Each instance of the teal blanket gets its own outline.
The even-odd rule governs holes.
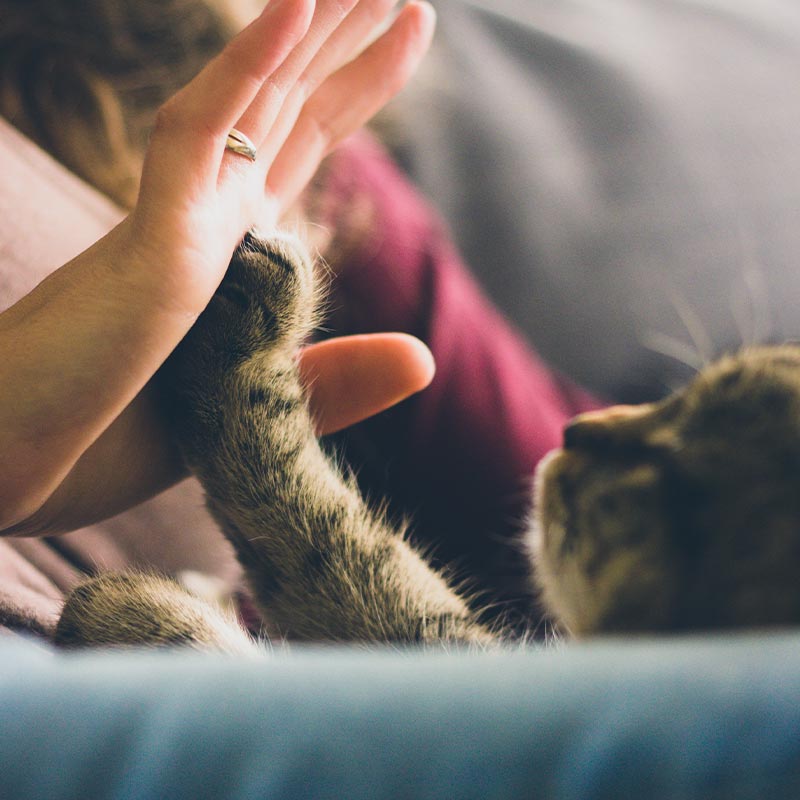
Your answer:
[[[609,640],[544,649],[490,654],[427,653],[389,650],[321,649],[274,653],[262,661],[238,661],[183,652],[56,655],[34,644],[7,641],[0,648],[0,797],[18,800],[46,798],[432,798],[800,798],[800,635],[782,635],[635,641]]]

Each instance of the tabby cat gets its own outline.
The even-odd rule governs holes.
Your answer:
[[[563,450],[547,458],[537,473],[530,549],[544,602],[564,629],[577,633],[790,624],[800,619],[800,593],[794,573],[800,551],[800,369],[800,347],[748,350],[707,369],[687,390],[659,404],[582,416],[566,430]],[[350,480],[325,456],[315,440],[293,359],[294,348],[313,323],[312,269],[308,258],[295,243],[248,238],[235,256],[228,274],[207,312],[164,369],[163,382],[187,459],[207,490],[210,507],[239,555],[261,609],[278,630],[296,638],[371,641],[463,641],[483,644],[503,638],[507,632],[484,626],[448,576],[436,573],[379,511],[369,511]],[[156,108],[214,55],[241,24],[248,0],[84,0],[79,13],[65,0],[0,0],[0,113],[66,165],[125,207],[135,203],[143,149]],[[101,576],[78,588],[67,602],[57,633],[60,643],[186,642],[238,652],[252,647],[247,636],[232,622],[170,581],[151,576]]]
[[[606,631],[664,631],[789,624],[800,619],[800,590],[795,569],[800,557],[800,347],[754,349],[709,367],[684,391],[660,403],[639,407],[619,407],[580,416],[565,430],[564,449],[550,455],[538,469],[531,547],[545,603],[564,628],[578,635]],[[483,626],[448,577],[433,570],[379,511],[370,511],[351,480],[324,453],[316,438],[294,359],[314,320],[314,267],[300,244],[285,238],[266,242],[250,234],[239,248],[211,304],[165,366],[161,379],[185,459],[205,488],[210,509],[234,547],[261,612],[282,633],[293,639],[373,642],[490,644],[503,638],[504,631]],[[81,585],[68,599],[55,635],[59,644],[188,644],[239,653],[251,646],[244,632],[176,585],[153,576],[105,575]]]
[[[705,368],[686,389],[658,403],[637,407],[619,407],[578,417],[564,432],[564,448],[546,457],[537,470],[535,498],[536,517],[531,538],[537,576],[546,604],[572,633],[685,630],[790,625],[800,620],[800,346],[785,345],[748,349]]]

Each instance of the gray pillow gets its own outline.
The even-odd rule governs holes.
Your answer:
[[[800,4],[792,0],[437,0],[439,32],[429,71],[402,101],[401,157],[411,174],[447,217],[466,258],[488,291],[549,361],[586,386],[613,399],[634,401],[656,397],[683,381],[702,360],[747,342],[800,338]]]

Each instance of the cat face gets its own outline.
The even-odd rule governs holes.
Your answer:
[[[702,629],[790,624],[800,622],[800,346],[750,349],[706,368],[686,389],[661,402],[637,407],[618,407],[577,417],[565,430],[563,449],[553,452],[539,466],[535,481],[535,515],[530,542],[543,600],[555,617],[573,633]]]

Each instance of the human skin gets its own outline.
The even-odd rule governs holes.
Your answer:
[[[405,84],[427,49],[435,20],[431,7],[419,1],[406,5],[388,30],[365,49],[364,44],[395,3],[389,0],[275,0],[227,48],[160,110],[145,160],[139,199],[129,216],[97,243],[56,272],[0,317],[0,530],[7,534],[38,535],[64,532],[117,513],[171,485],[186,473],[160,414],[151,378],[209,302],[241,237],[255,224],[262,233],[272,232],[329,150],[361,125]],[[378,411],[428,384],[434,368],[426,347],[409,336],[388,334],[330,341],[305,348],[300,361],[321,432],[331,432]],[[226,134],[233,126],[245,132],[258,147],[255,163],[225,150]]]

